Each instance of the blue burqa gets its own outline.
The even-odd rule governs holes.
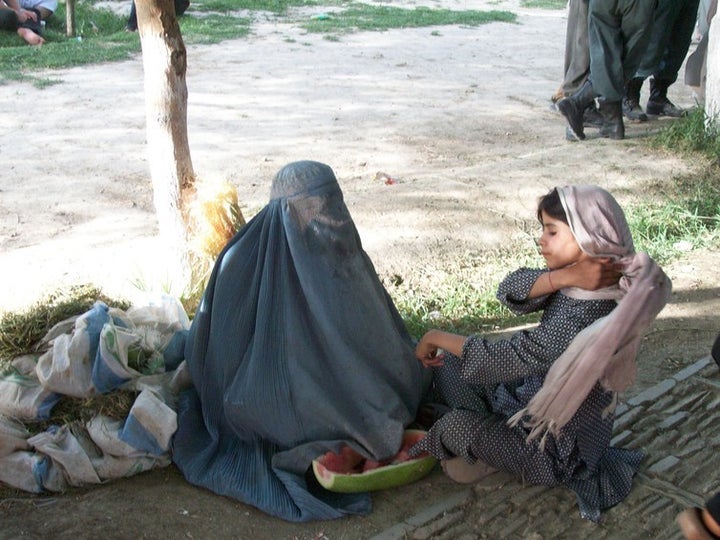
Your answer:
[[[266,513],[292,521],[322,520],[371,511],[369,494],[339,494],[324,490],[314,480],[310,461],[329,450],[337,451],[346,444],[376,461],[390,457],[399,450],[404,429],[414,418],[427,383],[421,364],[415,359],[412,341],[362,245],[331,167],[308,161],[288,164],[274,178],[270,202],[231,239],[218,258],[190,330],[185,354],[194,387],[180,395],[178,426],[173,445],[173,459],[189,482],[255,506]]]

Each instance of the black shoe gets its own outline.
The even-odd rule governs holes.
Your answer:
[[[575,140],[585,140],[583,121],[584,111],[578,108],[571,98],[564,98],[557,103],[557,109],[566,119],[568,123],[568,130],[566,130],[566,139],[568,134]]]
[[[557,102],[557,110],[566,118],[571,136],[574,140],[584,140],[585,138],[583,122],[584,112],[594,101],[594,95],[591,82],[587,79],[576,93],[569,97],[563,98]]]
[[[720,334],[718,334],[712,347],[711,354],[712,357],[718,365],[720,368]]]
[[[599,128],[602,126],[603,122],[602,116],[596,107],[593,101],[593,104],[586,108],[583,114],[583,123],[584,127],[588,127]]]
[[[634,121],[645,122],[648,118],[646,114],[642,109],[639,103],[635,99],[624,98],[622,104],[622,109],[625,116],[628,120]]]
[[[656,116],[664,116],[676,118],[687,116],[687,111],[676,106],[668,99],[666,98],[660,101],[648,100],[646,108],[648,114]]]
[[[601,99],[599,102],[599,109],[603,119],[603,123],[599,133],[601,137],[608,138],[615,140],[620,140],[624,139],[624,125],[623,120],[622,105],[620,101],[608,101]]]

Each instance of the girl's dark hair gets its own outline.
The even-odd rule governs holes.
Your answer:
[[[565,223],[568,224],[567,217],[561,202],[557,188],[553,188],[550,192],[540,198],[537,211],[537,217],[540,222],[542,222],[542,212],[544,211],[548,215]]]

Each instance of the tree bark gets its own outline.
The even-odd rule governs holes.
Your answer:
[[[708,47],[706,64],[707,73],[705,93],[706,97],[705,107],[706,115],[715,130],[720,129],[720,21],[716,13],[710,24]]]
[[[191,246],[190,208],[195,196],[195,175],[191,159],[187,131],[187,96],[186,75],[187,61],[186,50],[175,13],[173,0],[136,0],[137,19],[143,58],[148,158],[154,191],[154,202],[157,214],[161,240],[168,250],[168,275],[171,281],[170,288],[185,293],[193,283],[193,258]]]
[[[76,34],[76,21],[75,8],[76,0],[66,0],[66,35],[69,37],[74,37]]]

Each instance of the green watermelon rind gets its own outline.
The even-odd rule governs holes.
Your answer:
[[[423,457],[384,466],[360,473],[344,474],[331,472],[320,463],[318,459],[313,460],[312,465],[315,476],[320,484],[329,491],[341,493],[354,493],[376,491],[402,486],[417,481],[431,472],[438,461],[435,457],[429,455]]]
[[[393,488],[408,484],[416,481],[427,475],[434,467],[437,461],[434,457],[429,456],[407,461],[401,463],[388,465],[362,473],[350,474],[331,473],[315,460],[313,460],[313,469],[318,482],[329,491],[344,493],[353,493],[375,491]],[[327,471],[327,474],[323,474],[322,470]]]

